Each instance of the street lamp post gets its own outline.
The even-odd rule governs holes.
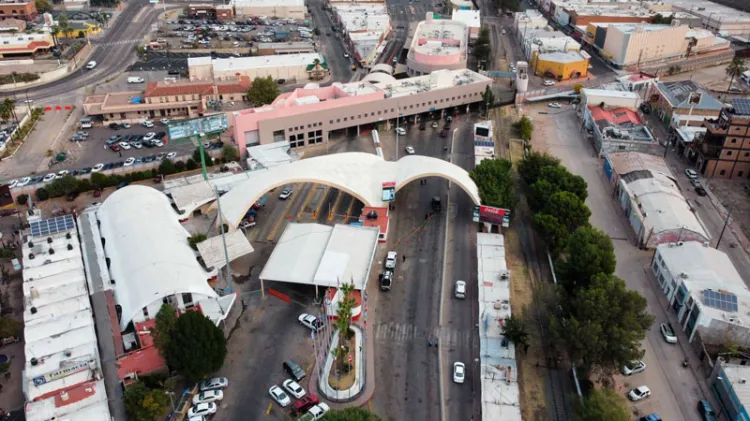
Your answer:
[[[397,113],[396,124],[396,160],[400,159],[399,158],[399,140],[400,136],[399,129],[400,111],[400,108],[397,103],[396,108]]]
[[[730,223],[731,215],[735,202],[732,202],[732,203],[727,211],[727,214],[719,237],[716,244],[715,249],[718,249],[728,224]]]

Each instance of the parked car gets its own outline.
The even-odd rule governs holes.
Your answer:
[[[318,398],[314,395],[308,394],[303,397],[294,403],[292,407],[292,414],[299,414],[303,413],[313,406],[319,403]]]
[[[312,417],[311,421],[316,421],[322,419],[326,413],[330,411],[330,407],[324,403],[319,403],[319,404],[312,406],[308,411],[306,415],[308,415]],[[304,416],[302,419],[304,420]],[[310,417],[307,418],[310,419]]]
[[[698,410],[702,417],[703,421],[716,421],[717,419],[716,413],[710,402],[706,400],[702,400],[698,402]]]
[[[694,187],[701,187],[701,183],[700,182],[697,178],[692,178],[694,179],[690,179],[690,184]]]
[[[697,172],[695,170],[688,168],[689,169],[685,169],[685,173],[688,178],[692,179],[696,179],[698,176]]]
[[[548,107],[552,108],[556,108],[557,109],[561,108],[561,104],[559,103],[553,102],[548,104]]]
[[[283,368],[295,381],[299,381],[306,377],[306,374],[302,368],[292,360],[286,360],[283,364]]]
[[[201,403],[206,403],[220,401],[223,399],[223,391],[218,389],[214,390],[210,390],[194,395],[192,402],[195,406]]]
[[[543,82],[543,86],[549,87],[550,86],[554,86],[555,84],[555,82],[550,80],[546,80]]]
[[[322,329],[325,323],[315,316],[305,313],[303,313],[298,317],[298,321],[304,326],[316,332]]]
[[[216,378],[209,379],[204,381],[199,384],[199,390],[202,392],[210,390],[227,388],[228,384],[228,379],[224,377],[220,377]]]
[[[122,141],[124,142],[119,142],[119,146],[124,150],[128,150],[131,149],[131,145],[129,143]]]
[[[454,294],[455,298],[462,299],[464,299],[466,295],[466,282],[461,280],[457,280],[455,284],[455,290]]]
[[[273,385],[269,390],[269,393],[273,400],[277,402],[280,406],[285,407],[289,405],[291,401],[288,395],[277,385]]]
[[[385,262],[385,267],[386,269],[395,270],[396,263],[397,257],[397,252],[393,251],[389,251],[387,254]]]
[[[676,344],[678,340],[670,324],[661,323],[663,324],[660,324],[660,330],[666,342],[672,344]]]
[[[135,158],[131,157],[130,157],[126,159],[124,163],[124,166],[130,166],[134,164],[136,160]]]
[[[392,280],[393,272],[389,270],[387,270],[379,275],[380,287],[382,291],[390,290],[392,285]]]
[[[702,197],[708,196],[707,195],[707,191],[701,186],[699,186],[694,189],[696,193],[697,194]]]
[[[104,169],[104,164],[100,163],[98,164],[95,165],[95,166],[91,168],[91,172],[97,172],[102,171],[103,167]]]
[[[639,360],[640,361],[634,361],[628,364],[623,366],[622,371],[621,369],[623,375],[628,376],[644,372],[647,366],[644,362]]]
[[[114,130],[120,130],[121,128],[121,126],[119,124],[115,123],[111,123],[107,126],[111,129]]]
[[[464,383],[465,377],[465,367],[464,363],[460,362],[455,362],[453,366],[453,381],[456,383],[460,384]]]
[[[298,399],[299,399],[306,395],[306,391],[296,382],[290,379],[286,379],[282,384],[283,388],[291,395]]]
[[[166,154],[166,158],[171,160],[172,159],[176,158],[177,154],[176,152],[170,152]]]
[[[651,395],[650,389],[646,386],[641,386],[631,390],[628,394],[628,398],[633,401],[639,401]]]
[[[411,146],[407,146],[406,145],[405,150],[408,155],[414,155],[415,153],[415,151],[413,147]]]
[[[31,177],[26,177],[22,178],[17,182],[16,187],[22,187],[28,185],[31,181]]]
[[[212,402],[202,403],[192,406],[186,415],[189,417],[201,416],[205,416],[216,413],[217,409],[216,404]]]
[[[42,181],[45,182],[49,182],[56,179],[56,174],[52,173],[51,173],[44,176]]]
[[[400,127],[396,129],[397,136],[398,135],[402,135],[400,136],[406,135],[406,130],[402,127]]]
[[[292,195],[293,191],[291,188],[288,187],[284,189],[280,192],[279,199],[283,200],[287,200]]]

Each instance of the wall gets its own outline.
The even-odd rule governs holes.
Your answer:
[[[160,298],[147,306],[147,316],[142,312],[136,313],[132,320],[134,323],[141,322],[155,318],[164,301]],[[185,310],[185,303],[184,305],[182,294],[176,294],[172,296],[176,301],[177,305],[176,307],[181,310]],[[208,296],[201,294],[192,294],[192,304],[195,305],[199,301],[208,298]]]
[[[594,15],[579,15],[572,11],[571,18],[571,24],[575,26],[586,25],[593,23],[634,23],[651,22],[651,17],[627,16],[616,16]]]
[[[574,78],[575,73],[580,75],[578,77],[587,77],[589,60],[583,60],[576,62],[563,63],[552,61],[538,60],[536,54],[532,62],[532,66],[537,76],[544,76],[550,73],[558,80],[566,80]]]
[[[685,52],[682,48],[683,42],[689,28],[686,26],[680,26],[676,27],[671,27],[656,31],[632,32],[623,34],[622,41],[625,44],[616,45],[620,47],[623,54],[618,55],[612,50],[606,48],[610,37],[615,33],[623,33],[616,27],[610,27],[608,30],[607,41],[605,41],[605,48],[611,53],[613,53],[613,62],[622,66],[626,66],[649,61],[658,60],[674,56],[682,56]]]

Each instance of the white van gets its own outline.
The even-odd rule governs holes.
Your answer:
[[[80,119],[80,127],[83,129],[91,128],[92,126],[92,122],[90,118],[86,117]]]
[[[95,68],[97,66],[97,62],[95,61],[91,61],[87,63],[86,68],[87,70],[91,70]]]
[[[127,79],[127,83],[142,83],[144,82],[144,78],[140,77],[128,77]]]

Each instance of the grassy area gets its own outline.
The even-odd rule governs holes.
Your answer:
[[[337,363],[335,362],[329,374],[328,382],[331,387],[336,390],[347,390],[354,384],[356,369],[357,371],[356,359],[352,358],[351,368],[348,373],[340,370],[337,376],[336,371],[336,367]],[[356,342],[354,334],[347,345],[348,346],[352,355],[355,353]]]

